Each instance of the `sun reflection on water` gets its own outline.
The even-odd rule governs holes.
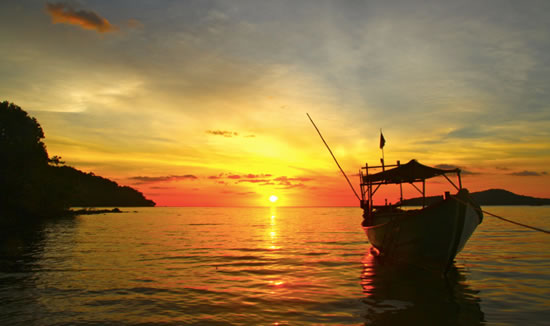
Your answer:
[[[268,230],[269,234],[268,241],[270,244],[268,248],[272,250],[277,250],[281,247],[277,245],[278,241],[278,228],[277,221],[276,208],[277,207],[273,206],[270,209],[270,224]]]

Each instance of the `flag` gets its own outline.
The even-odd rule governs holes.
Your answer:
[[[380,149],[383,149],[384,146],[386,141],[385,140],[384,136],[383,135],[381,130],[380,133]]]

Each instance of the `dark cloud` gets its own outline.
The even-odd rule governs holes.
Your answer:
[[[214,135],[224,136],[225,137],[229,137],[238,136],[238,133],[233,131],[219,130],[207,130],[206,133]]]
[[[90,30],[94,30],[101,33],[116,31],[118,29],[115,25],[110,24],[108,20],[102,17],[95,12],[90,10],[78,9],[73,8],[70,4],[62,2],[57,3],[46,3],[46,11],[51,15],[53,24],[61,23],[79,26],[82,28]]]
[[[228,137],[228,138],[233,137],[239,136],[239,133],[234,131],[224,130],[207,130],[206,133],[219,136]],[[253,134],[249,134],[242,137],[248,138],[252,138],[257,137]]]
[[[533,171],[529,171],[526,170],[519,172],[514,172],[509,174],[509,175],[518,176],[540,176],[548,174],[545,172],[541,172],[541,173]]]
[[[226,178],[233,179],[239,179],[242,177],[239,175],[235,175],[231,174],[226,176],[228,177]]]
[[[281,187],[277,187],[277,189],[284,189],[301,188],[306,187],[303,183],[299,183],[297,184],[287,184]]]
[[[269,174],[248,174],[241,176],[244,178],[252,179],[253,178],[261,178],[270,177],[273,175]]]
[[[256,193],[252,191],[244,192],[238,192],[227,190],[223,191],[220,193],[226,194],[243,195],[251,195]]]
[[[219,179],[229,179],[234,180],[234,184],[249,183],[254,184],[258,184],[261,186],[279,186],[278,190],[279,189],[288,189],[298,187],[304,187],[306,186],[302,183],[313,180],[312,178],[304,177],[291,177],[283,176],[275,177],[271,174],[266,173],[260,174],[251,174],[253,173],[239,175],[230,173],[219,173],[221,174],[209,176],[206,178],[214,180],[218,183],[223,184],[227,184],[228,183]]]
[[[193,180],[198,179],[196,176],[188,174],[189,175],[179,175],[161,176],[155,177],[143,176],[139,176],[128,178],[132,180],[136,181],[135,184],[144,184],[162,182],[176,181],[185,180]]]
[[[296,181],[299,181],[304,182],[313,180],[312,178],[302,177],[290,177],[282,176],[274,179],[272,180],[282,182]]]
[[[209,176],[206,178],[213,180],[221,179],[225,174],[226,173],[220,173],[217,175]]]
[[[251,195],[256,193],[251,191],[250,191],[248,192],[238,192],[235,194],[242,195]]]
[[[456,168],[460,169],[462,175],[475,175],[479,174],[479,173],[466,170],[457,166],[448,164],[440,164],[433,167],[446,170],[458,169]]]
[[[490,133],[486,130],[484,130],[479,127],[475,127],[469,126],[470,127],[459,128],[451,131],[445,136],[448,138],[474,139],[477,139],[485,137]]]
[[[305,186],[302,182],[312,181],[312,178],[302,177],[292,177],[282,176],[280,177],[274,178],[273,181],[276,181],[278,186],[282,186],[277,188],[278,189],[285,189],[298,188],[305,187]],[[295,183],[293,182],[297,181],[300,183]]]
[[[436,168],[443,169],[454,169],[458,168],[457,166],[446,164],[438,164],[440,165],[435,165]]]
[[[239,182],[238,183],[246,182],[251,183],[265,183],[271,181],[268,179],[241,179],[237,181]]]

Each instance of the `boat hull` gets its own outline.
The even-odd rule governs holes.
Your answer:
[[[363,226],[369,240],[379,257],[386,261],[410,264],[439,272],[444,273],[450,268],[456,255],[461,251],[476,228],[481,222],[483,217],[479,205],[471,199],[467,190],[462,188],[456,195],[450,196],[439,202],[420,210],[404,211],[385,211],[375,212],[371,218],[366,220]]]

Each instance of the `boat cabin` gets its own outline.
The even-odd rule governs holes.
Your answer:
[[[419,163],[414,159],[405,164],[400,164],[400,160],[394,165],[384,165],[382,160],[382,165],[378,166],[368,166],[368,164],[360,169],[361,207],[365,210],[364,218],[372,217],[375,211],[388,210],[399,210],[403,203],[403,183],[411,184],[422,196],[422,207],[426,207],[426,190],[425,181],[436,176],[444,176],[457,191],[462,190],[461,174],[461,170],[457,168],[455,169],[440,169],[427,166]],[[400,201],[394,204],[374,205],[373,198],[380,186],[390,184],[394,184],[399,185],[400,191]],[[446,175],[449,174],[456,174],[458,179],[458,186]],[[448,197],[448,191],[444,194]],[[421,188],[417,185],[421,183]]]

